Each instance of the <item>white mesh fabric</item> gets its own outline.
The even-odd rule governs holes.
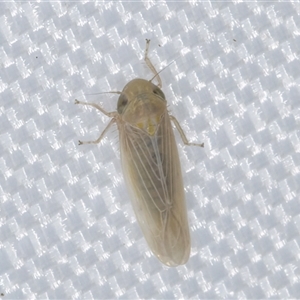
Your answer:
[[[296,2],[121,2],[52,2],[32,3],[12,1],[0,4],[0,177],[0,292],[5,299],[56,299],[161,298],[165,299],[182,298],[300,298],[299,260],[300,228],[299,182],[300,148],[299,138],[300,102],[300,65],[299,60],[300,38],[300,4]],[[205,148],[185,147],[176,132],[182,164],[192,241],[192,254],[187,264],[176,268],[164,267],[151,253],[136,222],[121,172],[117,130],[111,130],[101,144],[77,146],[78,139],[89,140],[97,138],[109,119],[94,110],[74,105],[74,98],[99,103],[109,111],[115,110],[118,96],[113,94],[87,95],[94,93],[121,90],[128,81],[136,77],[151,79],[152,75],[142,61],[146,38],[151,39],[149,56],[158,70],[175,61],[160,74],[171,113],[176,116],[191,141],[205,142]]]

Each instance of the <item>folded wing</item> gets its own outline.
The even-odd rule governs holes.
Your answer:
[[[153,252],[159,259],[163,263],[169,266],[176,266],[184,263],[188,260],[190,252],[190,240],[182,177],[180,163],[176,144],[169,116],[166,110],[158,126],[155,134],[151,136],[146,132],[127,123],[119,129],[120,134],[121,156],[124,175],[131,197],[134,210],[139,224],[149,246]]]

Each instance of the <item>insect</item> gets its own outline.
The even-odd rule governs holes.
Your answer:
[[[146,40],[146,46],[144,60],[155,76],[150,81],[138,78],[131,81],[123,88],[122,92],[110,92],[120,94],[116,112],[107,112],[97,104],[75,100],[75,103],[94,107],[110,118],[112,118],[97,140],[93,141],[79,142],[79,144],[99,143],[112,125],[116,123],[118,128],[122,168],[126,184],[130,194],[133,208],[140,227],[151,250],[163,264],[172,267],[185,264],[189,258],[191,245],[180,162],[171,122],[175,125],[185,145],[205,146],[201,144],[189,143],[177,119],[169,114],[165,97],[161,89],[162,83],[159,75],[148,57],[148,52],[150,40]],[[158,86],[150,82],[157,77]]]

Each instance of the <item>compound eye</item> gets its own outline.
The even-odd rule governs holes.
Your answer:
[[[155,86],[153,90],[154,95],[155,94],[164,100],[165,100],[165,96],[161,89],[156,86]]]
[[[122,114],[122,113],[126,106],[128,102],[128,100],[125,94],[121,94],[118,100],[117,109],[118,113],[121,114]]]

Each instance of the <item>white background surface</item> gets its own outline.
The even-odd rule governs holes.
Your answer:
[[[299,246],[300,242],[299,168],[300,70],[300,3],[266,2],[194,2],[95,2],[45,3],[11,2],[0,3],[0,177],[0,292],[8,299],[52,299],[167,298],[300,298]],[[150,57],[158,70],[174,61],[161,75],[170,110],[177,118],[191,141],[205,142],[205,148],[185,147],[176,132],[182,164],[192,241],[192,254],[187,264],[176,268],[164,267],[150,252],[135,220],[121,172],[117,130],[112,130],[100,145],[77,146],[78,139],[95,139],[109,120],[96,111],[74,105],[74,99],[98,102],[108,110],[115,110],[118,96],[111,94],[87,95],[113,90],[121,90],[128,81],[136,77],[150,79],[152,75],[142,61],[146,38],[151,39]]]

